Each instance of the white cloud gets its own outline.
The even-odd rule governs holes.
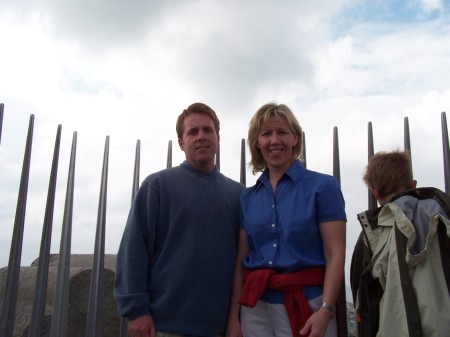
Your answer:
[[[421,9],[426,13],[430,13],[436,11],[442,11],[444,7],[443,1],[441,0],[417,0],[412,2],[416,2]]]
[[[367,122],[373,122],[376,151],[403,147],[403,117],[409,117],[412,139],[414,172],[421,186],[433,185],[443,189],[442,146],[440,131],[440,113],[449,109],[450,89],[444,71],[450,67],[449,26],[444,6],[437,2],[423,3],[423,8],[441,8],[434,19],[410,22],[369,20],[361,21],[346,16],[344,29],[339,20],[356,4],[362,6],[370,3],[350,1],[283,2],[231,1],[224,3],[205,1],[170,1],[159,4],[139,1],[132,6],[123,1],[90,1],[3,1],[0,14],[0,41],[2,48],[0,67],[0,99],[6,106],[0,150],[0,198],[2,230],[0,234],[0,266],[6,264],[11,235],[28,119],[31,113],[36,115],[23,262],[27,264],[37,257],[50,165],[57,125],[62,124],[62,141],[52,251],[58,250],[71,141],[74,130],[78,133],[73,245],[74,251],[91,253],[96,224],[103,150],[106,135],[110,136],[110,159],[107,224],[107,253],[116,252],[130,203],[135,141],[141,139],[141,180],[148,174],[165,167],[168,140],[174,140],[174,166],[184,159],[175,139],[175,119],[182,110],[193,101],[204,101],[216,110],[222,122],[221,140],[222,172],[239,180],[240,142],[247,134],[248,121],[259,106],[270,101],[289,104],[306,132],[308,168],[332,174],[332,127],[338,126],[341,164],[341,180],[348,213],[348,256],[351,251],[359,229],[355,215],[367,207],[367,191],[361,179],[367,159]],[[252,184],[256,180],[248,170],[247,183]]]

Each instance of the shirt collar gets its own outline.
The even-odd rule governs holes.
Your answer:
[[[301,164],[300,160],[296,160],[288,169],[283,175],[283,177],[286,176],[294,183],[297,182],[300,176],[305,169],[303,165]],[[257,190],[261,185],[270,184],[269,174],[269,170],[265,169],[264,171],[257,180],[256,186]]]
[[[203,172],[198,170],[192,166],[193,165],[186,160],[179,165],[183,168],[192,173],[200,176],[209,177],[213,177],[219,174],[219,170],[218,169],[216,165],[213,170],[209,172]]]

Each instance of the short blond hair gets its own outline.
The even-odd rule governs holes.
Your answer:
[[[252,169],[253,174],[264,171],[267,166],[261,152],[257,147],[258,136],[262,128],[271,117],[278,116],[286,120],[292,133],[297,136],[298,140],[292,151],[292,161],[299,159],[302,151],[302,129],[298,121],[292,112],[287,106],[283,104],[267,103],[259,108],[254,115],[249,123],[248,140],[249,147],[251,154],[251,159],[250,164],[253,168]]]

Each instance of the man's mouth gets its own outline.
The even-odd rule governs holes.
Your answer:
[[[197,146],[196,149],[197,150],[209,149],[208,148],[210,147],[207,145],[199,145],[201,146]]]

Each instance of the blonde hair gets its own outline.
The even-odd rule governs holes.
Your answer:
[[[302,149],[302,128],[292,112],[287,106],[283,104],[267,103],[259,108],[254,115],[249,123],[248,140],[249,147],[251,154],[251,160],[249,164],[253,167],[252,172],[253,174],[264,171],[266,167],[266,164],[261,152],[257,147],[258,136],[262,128],[271,117],[277,116],[286,120],[292,133],[296,135],[298,139],[297,143],[292,150],[292,161],[299,159]]]

